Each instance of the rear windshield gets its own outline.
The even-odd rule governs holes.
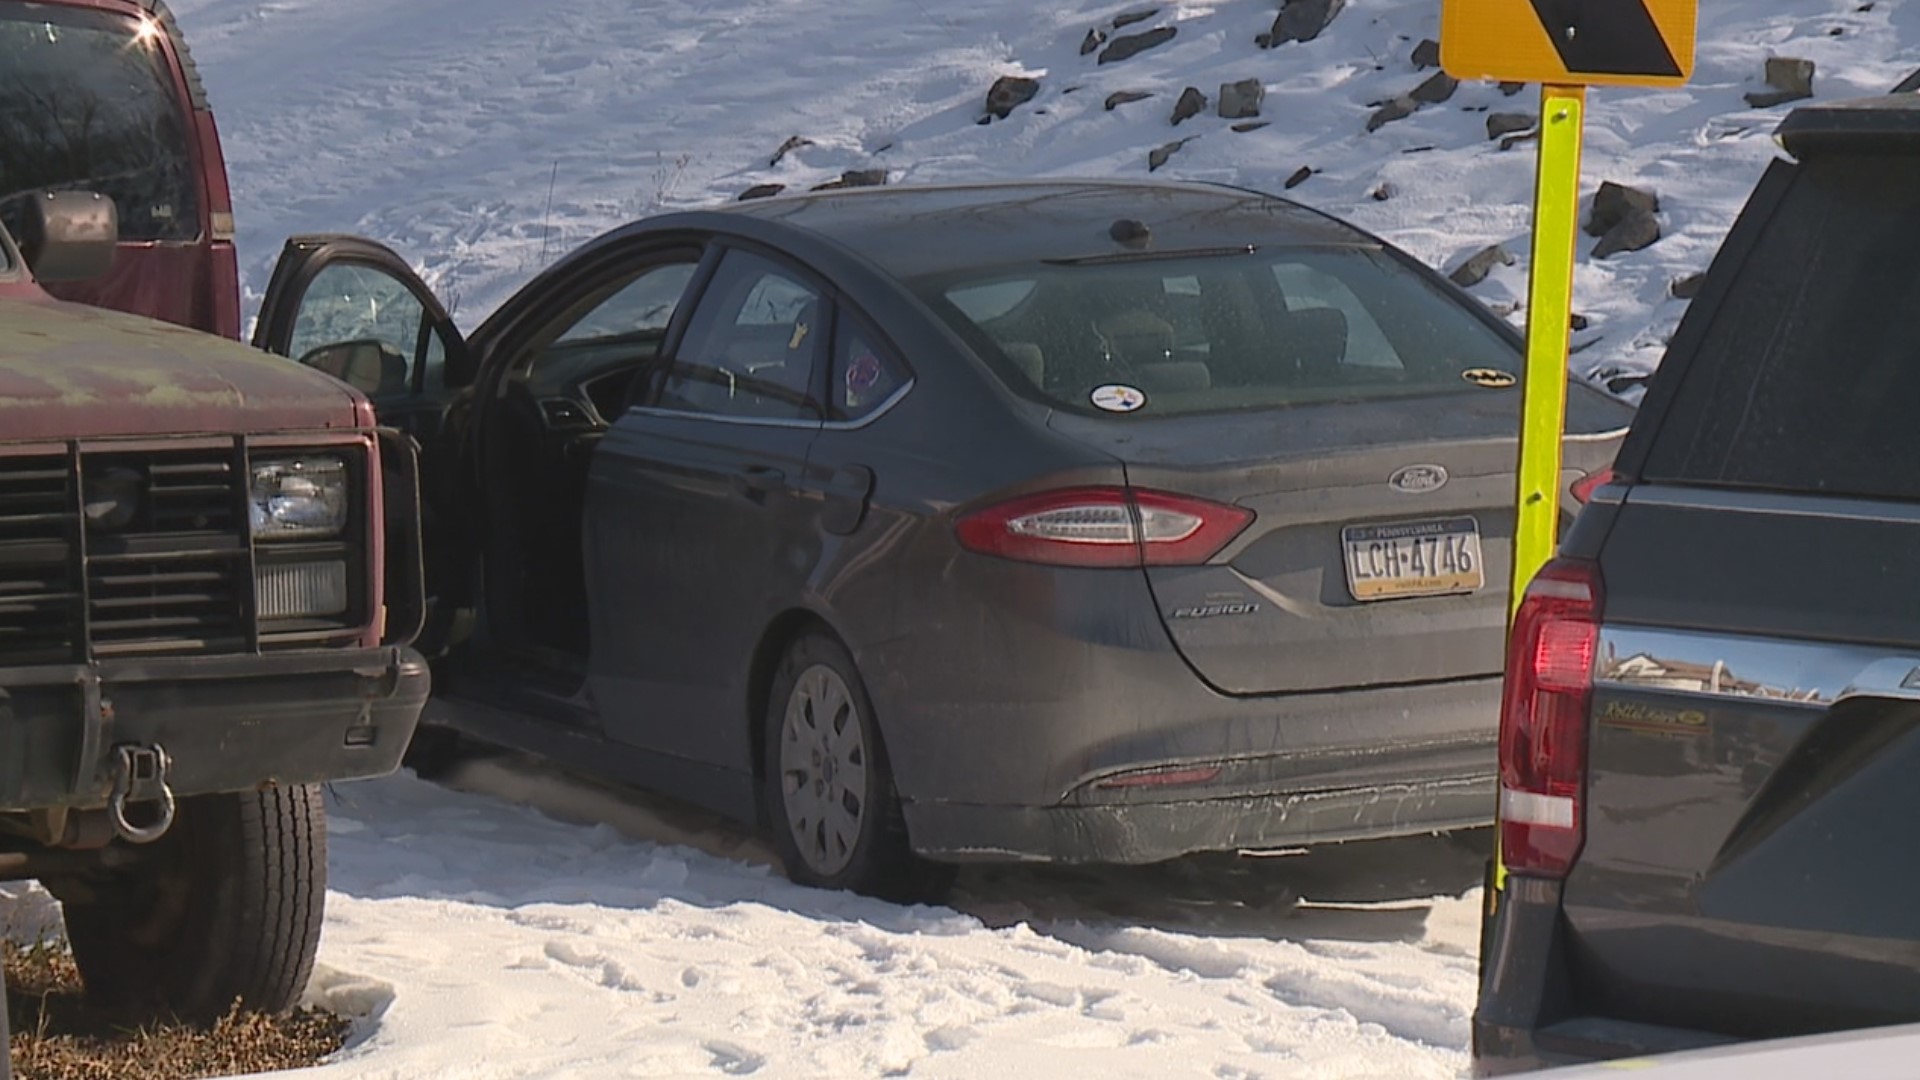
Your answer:
[[[916,282],[916,290],[1017,390],[1074,411],[1167,415],[1420,395],[1484,392],[1485,385],[1512,386],[1521,361],[1515,345],[1484,320],[1381,250],[1358,247],[1315,247],[1026,266],[957,274]]]
[[[1733,278],[1723,304],[1701,315],[1711,320],[1695,353],[1684,359],[1683,375],[1642,469],[1647,479],[1873,497],[1920,499],[1920,424],[1914,417],[1920,398],[1920,158],[1880,156],[1869,159],[1821,158],[1804,163]]]
[[[111,196],[116,202],[122,240],[191,240],[200,233],[196,179],[187,150],[187,120],[162,49],[158,24],[95,11],[0,0],[0,220],[18,229],[22,198],[39,189],[83,188]]]

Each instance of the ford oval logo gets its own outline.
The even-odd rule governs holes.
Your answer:
[[[1392,474],[1388,482],[1393,489],[1402,493],[1417,494],[1435,491],[1447,484],[1449,475],[1445,467],[1435,464],[1416,464],[1403,467]]]

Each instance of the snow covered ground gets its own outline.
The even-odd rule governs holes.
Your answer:
[[[366,1019],[364,1039],[316,1078],[759,1076],[979,1076],[1454,1077],[1463,1067],[1474,972],[1477,898],[1407,899],[1466,890],[1478,871],[1474,855],[1435,839],[1274,861],[1270,874],[1308,892],[1360,901],[1249,908],[1192,902],[1149,872],[967,871],[951,908],[900,907],[788,885],[751,837],[688,809],[608,791],[514,760],[477,762],[454,777],[457,793],[407,777],[341,787],[333,804],[333,884],[315,999]],[[1210,892],[1204,877],[1186,895]]]
[[[439,787],[409,776],[338,786],[329,796],[331,851],[328,917],[309,1000],[357,1021],[352,1043],[330,1065],[278,1076],[319,1080],[595,1080],[669,1076],[1049,1078],[1083,1076],[1419,1080],[1463,1075],[1475,973],[1480,861],[1471,844],[1428,837],[1259,860],[1254,883],[1303,897],[1253,906],[1217,898],[1247,889],[1237,874],[1208,869],[1178,882],[1146,869],[966,868],[949,907],[905,907],[789,885],[753,836],[696,810],[579,780],[510,754],[468,761]],[[0,887],[6,933],[30,941],[57,928],[57,907],[38,887]]]
[[[1425,78],[1408,57],[1438,27],[1438,0],[1353,0],[1319,40],[1262,52],[1252,40],[1273,21],[1273,0],[726,0],[176,0],[226,135],[248,303],[256,303],[283,237],[301,231],[357,231],[388,242],[417,264],[469,327],[549,259],[607,227],[653,210],[711,204],[764,181],[805,188],[853,168],[886,168],[893,183],[1016,175],[1146,175],[1148,150],[1193,135],[1159,174],[1277,189],[1302,166],[1316,170],[1290,195],[1354,220],[1444,268],[1497,241],[1518,257],[1475,291],[1508,312],[1524,297],[1532,154],[1487,140],[1487,111],[1534,111],[1535,100],[1477,84],[1369,135],[1370,103],[1405,93]],[[361,1019],[353,1046],[313,1075],[324,1079],[699,1076],[956,1076],[1457,1077],[1466,1064],[1478,898],[1475,856],[1439,840],[1359,846],[1273,861],[1257,873],[1306,897],[1298,906],[1191,902],[1235,884],[1224,876],[1181,884],[1150,872],[966,871],[953,908],[904,908],[787,885],[752,838],[670,805],[604,791],[517,760],[485,760],[461,771],[452,790],[407,777],[341,787],[334,797],[333,890],[314,997]],[[1669,283],[1702,268],[1774,148],[1769,132],[1784,111],[1747,108],[1768,55],[1815,59],[1819,98],[1881,93],[1920,63],[1920,5],[1904,0],[1749,0],[1704,5],[1698,75],[1685,91],[1595,93],[1584,189],[1608,178],[1657,190],[1667,237],[1648,250],[1597,262],[1582,241],[1575,309],[1590,317],[1572,364],[1580,374],[1649,371],[1683,309]],[[1179,91],[1251,77],[1266,82],[1265,127],[1241,133],[1209,111],[1174,128],[1168,116]],[[1132,60],[1103,66],[1077,48],[1089,28],[1149,6],[1177,38]],[[1040,77],[1040,94],[1006,120],[978,125],[986,88],[1002,73]],[[1107,110],[1107,95],[1124,89],[1154,96]],[[773,165],[775,150],[795,135],[811,141]],[[29,896],[15,923],[47,915]]]

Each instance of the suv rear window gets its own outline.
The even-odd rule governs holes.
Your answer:
[[[1711,319],[1660,422],[1643,473],[1650,480],[1908,499],[1920,498],[1920,424],[1913,413],[1920,400],[1920,157],[1816,158],[1802,164],[1771,217],[1757,225],[1756,243],[1733,277],[1723,303],[1702,315]]]
[[[1516,374],[1520,360],[1516,348],[1489,323],[1385,252],[1369,247],[1300,247],[1152,256],[956,273],[915,283],[916,290],[1016,390],[1077,411],[1089,411],[1096,391],[1118,385],[1143,393],[1105,399],[1160,415],[1475,391],[1462,373],[1480,367]]]
[[[19,196],[44,188],[83,188],[111,196],[117,204],[122,240],[193,240],[200,232],[197,177],[187,149],[187,118],[162,47],[159,25],[98,11],[0,0],[0,220],[18,226]]]

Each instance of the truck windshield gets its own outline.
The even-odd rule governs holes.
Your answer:
[[[88,189],[114,198],[123,240],[191,240],[200,234],[198,187],[188,148],[187,116],[168,63],[158,24],[94,10],[0,0],[0,221],[17,227],[21,195],[44,189]]]
[[[1325,402],[1470,393],[1515,386],[1520,359],[1516,347],[1489,324],[1385,253],[1365,245],[1247,249],[1069,263],[1045,263],[963,271],[913,283],[917,291],[1015,391],[1089,415],[1139,411],[1143,415],[1213,412]]]

